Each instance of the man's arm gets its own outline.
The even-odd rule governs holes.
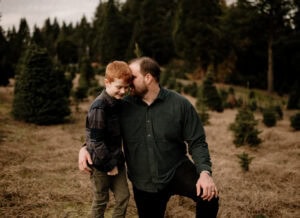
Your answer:
[[[198,174],[199,172],[199,177],[196,186],[197,196],[200,196],[204,200],[210,201],[213,197],[218,197],[218,191],[216,186],[211,175],[211,161],[207,143],[204,129],[202,124],[193,106],[190,105],[187,109],[187,113],[185,113],[184,135],[189,147],[189,151],[195,164]],[[202,189],[202,194],[200,193]]]
[[[91,173],[92,171],[92,169],[88,167],[88,162],[91,166],[93,164],[91,158],[90,154],[89,153],[86,148],[86,146],[84,146],[80,149],[78,159],[78,166],[80,171],[83,171],[87,173]]]

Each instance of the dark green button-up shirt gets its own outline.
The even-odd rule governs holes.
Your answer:
[[[121,128],[123,139],[124,151],[128,169],[128,176],[131,181],[138,189],[150,192],[156,192],[165,187],[167,183],[171,180],[177,167],[183,162],[188,160],[187,151],[191,154],[198,173],[204,170],[211,171],[211,163],[208,148],[205,137],[204,129],[194,108],[190,102],[182,96],[172,91],[161,88],[157,98],[150,106],[137,97],[133,96],[126,97],[122,105]]]

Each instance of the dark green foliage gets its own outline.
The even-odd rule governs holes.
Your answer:
[[[73,62],[73,64],[78,62],[78,49],[75,43],[69,40],[62,40],[58,42],[57,45],[56,51],[58,59],[63,65],[72,64]]]
[[[209,124],[209,119],[210,117],[208,112],[207,111],[206,107],[201,107],[201,108],[198,113],[198,115],[203,125],[205,125]]]
[[[176,78],[172,76],[171,78],[170,76],[167,82],[166,87],[169,89],[175,89],[176,87],[177,81],[176,83]]]
[[[225,105],[224,107],[228,108],[232,108],[230,109],[240,106],[238,100],[237,100],[235,95],[235,91],[231,86],[228,90],[228,93],[226,99]]]
[[[7,81],[7,74],[11,79],[18,71],[16,65],[29,44],[34,43],[46,48],[53,60],[60,60],[63,64],[71,62],[78,66],[79,57],[86,56],[90,57],[92,62],[97,62],[102,65],[113,59],[129,60],[137,55],[146,55],[154,58],[164,67],[169,67],[173,65],[176,79],[183,78],[188,73],[207,72],[210,65],[215,71],[216,78],[222,81],[243,86],[248,84],[248,88],[267,88],[268,76],[267,72],[273,65],[274,89],[281,94],[290,94],[288,109],[300,108],[299,95],[300,91],[290,90],[291,85],[299,80],[300,58],[299,52],[300,46],[300,18],[299,1],[291,0],[240,0],[229,6],[224,5],[226,1],[212,0],[172,0],[168,1],[154,0],[135,0],[117,1],[111,0],[107,1],[100,1],[91,24],[83,15],[80,22],[59,25],[57,19],[52,20],[48,17],[41,28],[35,27],[31,32],[25,19],[21,19],[19,27],[10,29],[3,33],[7,43],[7,49],[4,55],[0,54],[1,62],[5,62],[5,73],[1,70],[1,77],[5,76],[5,85]],[[77,52],[69,52],[75,50],[74,45],[61,43],[66,40],[75,43]],[[178,70],[178,66],[174,67],[178,61],[180,66],[185,66],[188,70]],[[268,48],[273,50],[273,58],[268,58]],[[224,106],[233,107],[226,102]],[[256,107],[253,101],[252,109]]]
[[[247,105],[250,110],[252,111],[256,111],[257,109],[257,102],[255,92],[251,90],[249,93],[248,97],[248,101]]]
[[[97,34],[95,40],[97,40],[96,45],[97,45],[98,55],[102,63],[105,64],[113,60],[120,59],[124,59],[129,40],[128,24],[127,21],[120,12],[118,8],[115,4],[113,0],[109,0],[107,3],[103,3],[103,5],[98,7],[102,14],[100,15],[99,20],[97,24],[96,29]]]
[[[300,112],[299,112],[294,115],[290,117],[291,126],[293,129],[298,131],[299,129],[300,131]]]
[[[287,109],[300,109],[300,85],[299,87],[300,82],[296,82],[294,86],[293,86],[291,91],[290,91],[287,107]]]
[[[257,126],[258,122],[254,117],[253,112],[246,107],[243,107],[239,109],[238,113],[235,118],[235,122],[230,125],[230,130],[232,130],[234,134],[234,141],[233,141],[236,146],[241,146],[247,144],[251,146],[256,146],[261,143],[261,139],[257,136],[260,132],[256,129],[256,124]]]
[[[255,158],[253,157],[249,157],[249,155],[247,153],[243,152],[242,154],[238,154],[237,157],[239,158],[239,162],[241,167],[244,172],[250,171],[249,170],[249,166],[252,161]]]
[[[142,0],[139,10],[139,20],[135,24],[137,29],[135,29],[136,33],[136,38],[131,39],[132,41],[137,42],[143,54],[143,55],[152,57],[157,60],[161,64],[166,64],[174,54],[174,48],[172,38],[171,36],[172,32],[173,6],[172,1],[150,0]]]
[[[16,80],[12,113],[15,118],[27,122],[44,125],[54,124],[63,122],[70,113],[68,97],[69,97],[69,86],[66,81],[63,73],[59,70],[55,69],[51,60],[46,50],[33,45],[27,49],[27,51],[23,60],[22,67],[22,72],[20,72]]]
[[[190,0],[179,0],[177,4],[177,9],[175,13],[173,33],[173,37],[177,54],[188,62],[199,66],[206,71],[209,64],[218,62],[218,57],[222,52],[220,51],[221,45],[219,44],[221,40],[221,33],[219,27],[219,21],[218,17],[221,15],[221,11],[219,1],[213,0],[200,0],[196,1]]]
[[[268,109],[264,109],[263,114],[263,123],[268,127],[272,127],[276,125],[277,120],[276,115],[276,110],[275,112],[274,108],[266,108]]]
[[[95,76],[94,71],[91,65],[90,59],[84,56],[81,60],[79,68],[80,72],[80,76],[79,81],[78,88],[76,89],[74,97],[79,99],[81,100],[86,97],[87,97],[89,87],[91,86],[95,79],[94,76]]]
[[[283,112],[281,106],[277,105],[276,104],[273,108],[274,112],[275,110],[277,120],[282,120],[283,118]]]
[[[199,89],[197,95],[197,99],[196,104],[195,106],[201,121],[203,124],[204,125],[209,124],[209,113],[206,111],[208,111],[207,107],[204,102],[204,100],[203,93],[201,89]]]
[[[197,97],[198,89],[197,83],[195,82],[192,83],[187,85],[183,87],[183,91],[187,94],[191,95],[193,97]]]
[[[223,107],[222,100],[217,90],[217,89],[213,83],[213,77],[211,73],[209,73],[206,77],[203,82],[203,92],[204,102],[206,106],[210,109],[214,111],[221,112],[223,112],[224,108]]]
[[[6,40],[3,35],[1,25],[0,27],[0,86],[5,86],[9,84],[9,80],[8,65],[6,54],[7,50],[7,44]]]
[[[160,83],[162,86],[166,86],[170,75],[168,71],[165,70],[161,72],[160,77]]]
[[[97,97],[101,92],[102,91],[104,87],[94,86],[90,88],[89,87],[87,94],[89,96]]]
[[[74,91],[72,96],[73,96],[76,102],[80,101],[86,98],[88,93],[88,88],[85,86],[81,86],[77,87],[75,91]]]

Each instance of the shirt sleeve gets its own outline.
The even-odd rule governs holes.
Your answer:
[[[109,151],[109,150],[105,142],[105,131],[106,127],[105,120],[105,111],[101,108],[94,108],[89,111],[87,119],[88,119],[87,129],[88,127],[90,131],[90,142],[91,148],[95,155],[95,160],[92,161],[96,165],[102,165],[101,168],[105,168],[107,172],[114,168],[117,164],[117,160],[114,159]]]
[[[188,145],[188,150],[190,155],[191,155],[195,165],[198,173],[199,173],[205,170],[211,172],[211,161],[207,143],[206,141],[206,137],[204,129],[201,121],[194,107],[189,103],[188,102],[185,106],[184,121],[183,130],[184,138]]]

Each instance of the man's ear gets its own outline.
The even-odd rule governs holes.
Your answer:
[[[151,83],[153,79],[153,76],[149,73],[148,72],[145,76],[146,81],[149,83]]]

